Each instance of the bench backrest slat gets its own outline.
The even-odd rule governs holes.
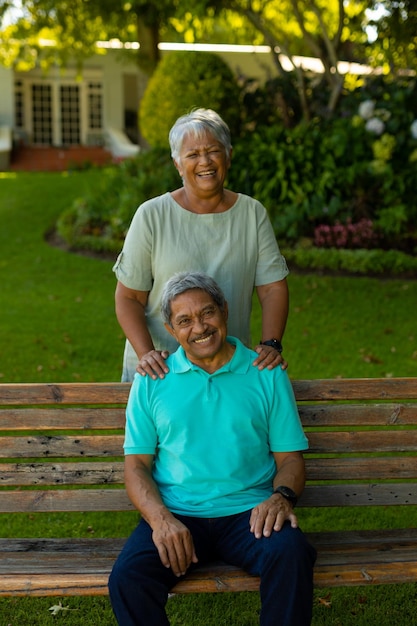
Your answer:
[[[0,485],[11,487],[24,486],[91,485],[122,485],[124,481],[124,465],[122,461],[105,462],[101,461],[84,462],[81,467],[79,462],[64,462],[60,460],[56,463],[49,462],[45,463],[0,463]]]
[[[304,507],[308,506],[312,507],[359,506],[382,506],[417,505],[417,483],[368,483],[366,484],[320,485],[307,485],[296,507]]]
[[[338,431],[326,432],[311,432],[307,433],[310,447],[308,453],[323,453],[331,451],[335,453],[364,452],[372,452],[376,451],[381,452],[400,452],[413,451],[417,450],[417,430],[403,430],[397,431],[388,430],[384,431],[356,431],[342,432]]]
[[[42,458],[75,457],[114,457],[123,455],[123,435],[69,435],[9,437],[0,437],[0,458],[31,458],[38,457]],[[378,452],[411,452],[417,450],[417,431],[402,430],[397,432],[387,431],[322,432],[312,432],[308,433],[310,448],[305,455],[330,452],[335,453]]]
[[[130,383],[61,383],[57,384],[27,383],[2,383],[0,394],[0,405],[13,405],[17,406],[21,405],[42,404],[52,405],[81,404],[121,404],[126,403],[130,387]]]
[[[0,512],[52,512],[75,511],[126,511],[133,510],[124,489],[55,489],[53,490],[33,490],[3,491],[0,500]],[[297,507],[373,506],[417,505],[417,483],[369,483],[367,484],[319,485],[307,485]]]
[[[106,462],[100,461],[84,462],[81,467],[79,462],[64,462],[60,460],[56,463],[0,463],[0,485],[4,487],[60,485],[108,485],[123,484],[123,461],[117,461]],[[306,458],[306,467],[309,481],[331,482],[336,481],[353,481],[392,480],[417,479],[417,455],[399,458],[391,457],[367,458],[348,457],[338,458]]]
[[[417,399],[417,377],[413,378],[393,378],[351,379],[303,380],[293,381],[293,386],[296,397],[298,401],[322,400],[336,401],[334,400],[364,400]]]
[[[124,489],[56,489],[54,490],[32,490],[6,491],[2,492],[0,500],[0,512],[59,512],[82,511],[125,511],[134,510]]]
[[[68,407],[52,408],[44,406],[33,408],[18,409],[10,408],[0,408],[0,420],[1,430],[67,430],[72,429],[93,430],[120,429],[124,428],[125,418],[125,407],[115,407],[101,406],[99,411],[96,406],[79,408]],[[299,411],[304,427],[353,426],[359,424],[363,426],[417,425],[417,404],[412,404],[386,403],[388,404],[343,404],[299,405]]]
[[[38,457],[42,458],[75,457],[110,457],[121,456],[123,453],[123,435],[92,435],[68,436],[64,435],[50,436],[29,436],[23,437],[0,437],[0,458],[29,458]]]
[[[17,409],[11,408],[0,408],[0,430],[11,430],[15,431],[22,430],[34,431],[39,430],[104,430],[123,429],[125,424],[125,408],[102,406],[98,410],[97,407],[76,408],[68,407],[52,408],[44,406],[33,408]]]
[[[417,404],[398,403],[374,404],[376,403],[362,404],[340,404],[328,403],[330,404],[310,405],[301,404],[299,407],[299,414],[305,427],[356,426],[370,426],[417,425]]]
[[[33,383],[1,383],[0,405],[43,404],[76,404],[97,403],[101,404],[124,403],[128,396],[130,383],[61,383],[57,384]],[[297,401],[323,400],[362,400],[417,399],[417,377],[413,378],[389,378],[355,379],[301,380],[292,381]]]
[[[306,456],[306,470],[309,481],[331,481],[342,480],[346,481],[347,477],[349,481],[372,481],[384,479],[392,480],[417,479],[417,456],[385,457],[351,457],[351,456],[332,458],[313,458]]]

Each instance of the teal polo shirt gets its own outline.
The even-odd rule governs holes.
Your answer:
[[[277,470],[272,452],[301,451],[309,447],[300,422],[292,388],[287,373],[280,368],[260,371],[251,364],[258,355],[233,337],[227,338],[236,348],[232,359],[212,375],[190,362],[181,347],[166,360],[170,370],[163,380],[135,375],[126,409],[125,455],[150,454],[155,456],[153,474],[165,505],[174,513],[199,517],[218,517],[235,514],[252,508],[271,495],[272,482]]]

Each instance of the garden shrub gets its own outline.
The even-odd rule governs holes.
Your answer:
[[[380,246],[387,249],[394,248],[413,254],[417,248],[417,197],[414,190],[417,182],[417,123],[415,119],[417,108],[417,80],[411,79],[394,82],[379,77],[369,79],[365,85],[346,98],[346,104],[341,107],[344,115],[330,119],[315,118],[309,123],[302,123],[292,129],[279,124],[269,127],[258,123],[253,133],[246,135],[235,147],[232,168],[229,175],[230,186],[256,196],[268,208],[278,238],[294,245],[301,237],[314,237],[315,228],[322,226],[346,225],[364,220],[371,220]],[[368,99],[370,95],[380,98],[380,102]]]
[[[362,275],[373,275],[383,277],[394,277],[400,275],[407,277],[415,277],[417,272],[417,258],[396,250],[390,250],[374,249],[370,250],[364,249],[354,250],[350,249],[306,247],[302,246],[297,246],[290,248],[283,248],[282,251],[290,267],[310,271],[328,271]]]
[[[148,84],[141,102],[139,112],[140,129],[143,136],[152,147],[168,147],[168,136],[171,128],[177,118],[195,108],[210,108],[216,110],[225,120],[231,129],[233,137],[238,135],[240,124],[240,90],[236,79],[230,67],[217,54],[206,52],[182,51],[174,51],[162,58]]]
[[[61,215],[57,223],[57,233],[72,249],[85,249],[97,252],[116,252],[120,250],[132,218],[139,204],[152,197],[159,195],[177,187],[179,183],[178,174],[173,164],[168,149],[155,149],[140,153],[137,157],[125,160],[121,164],[107,170],[100,187],[91,191],[89,195],[74,202],[72,206]]]

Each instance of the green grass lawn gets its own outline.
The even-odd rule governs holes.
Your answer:
[[[45,233],[53,227],[58,214],[96,182],[105,172],[93,171],[87,173],[65,174],[39,174],[11,175],[0,179],[0,214],[2,225],[0,236],[0,258],[1,302],[0,343],[1,347],[0,380],[11,382],[116,380],[120,378],[123,335],[115,318],[113,297],[115,281],[111,268],[112,262],[68,253],[45,242]]]
[[[106,175],[105,171],[94,170],[68,174],[0,174],[0,382],[114,381],[120,379],[124,338],[115,318],[113,298],[115,284],[111,261],[68,253],[47,243],[45,236],[62,210]],[[289,278],[291,302],[289,320],[283,344],[291,378],[417,376],[417,340],[415,318],[417,302],[417,281],[306,275],[293,272]],[[417,625],[417,584],[386,587],[317,590],[313,625],[368,626]],[[72,626],[115,626],[107,598],[0,599],[0,626],[45,626],[56,622]],[[137,519],[133,514],[0,515],[0,535],[5,536],[99,536],[126,535]],[[218,594],[203,596],[175,597],[168,606],[171,623],[177,626],[251,626],[257,624],[258,594]],[[302,519],[304,528],[368,528],[401,524],[415,525],[417,519],[409,520],[410,510],[394,512],[371,509],[342,518],[334,511],[311,512]],[[260,331],[259,308],[254,301],[253,336],[257,340]],[[48,608],[61,602],[65,609],[53,616]]]

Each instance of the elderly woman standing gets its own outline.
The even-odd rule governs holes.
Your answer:
[[[208,109],[196,109],[176,121],[169,134],[172,159],[183,181],[182,187],[147,201],[139,207],[132,221],[122,250],[113,269],[118,280],[115,297],[117,318],[127,338],[124,358],[122,381],[132,381],[136,370],[143,375],[162,378],[168,371],[164,359],[178,347],[164,328],[160,314],[160,300],[163,286],[174,273],[187,270],[204,271],[218,282],[225,294],[229,307],[228,332],[250,347],[250,319],[253,289],[255,288],[262,308],[262,336],[256,348],[258,356],[253,365],[261,368],[286,367],[281,355],[281,344],[288,313],[287,265],[280,252],[265,208],[255,199],[225,188],[224,183],[231,163],[232,149],[229,127],[217,113]],[[204,338],[204,327],[198,338]]]

